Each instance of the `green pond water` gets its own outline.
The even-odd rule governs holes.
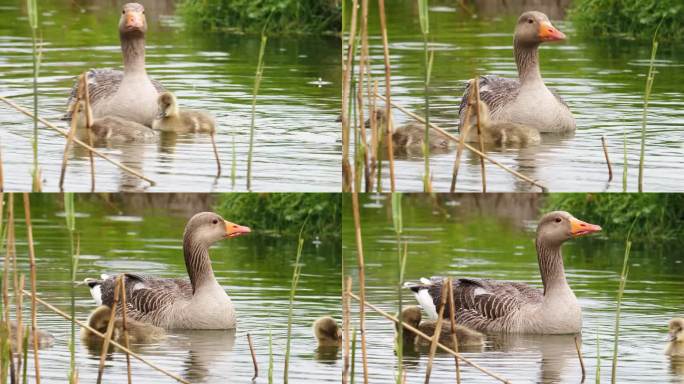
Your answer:
[[[252,93],[260,43],[260,36],[229,34],[186,28],[175,12],[173,0],[145,3],[148,31],[146,38],[146,62],[148,74],[177,95],[181,107],[205,110],[214,115],[217,122],[217,142],[223,167],[223,177],[215,181],[216,165],[209,136],[192,134],[164,138],[154,143],[118,146],[102,149],[106,154],[151,178],[158,184],[150,188],[148,183],[124,173],[104,160],[96,158],[96,191],[141,190],[179,192],[245,190]],[[339,191],[340,137],[339,124],[335,122],[339,107],[340,49],[339,37],[270,37],[265,52],[265,66],[256,109],[252,181],[252,191]],[[122,61],[117,27],[121,10],[118,4],[102,1],[78,2],[51,0],[39,2],[40,35],[44,42],[40,75],[38,82],[40,114],[60,127],[66,128],[66,123],[60,120],[75,76],[90,68],[120,68]],[[0,0],[0,94],[31,110],[33,106],[31,37],[24,2]],[[31,178],[33,123],[29,118],[3,104],[0,108],[0,140],[5,171],[5,190],[30,191]],[[65,140],[56,132],[39,126],[39,157],[46,191],[57,191]],[[71,151],[65,186],[69,191],[90,191],[88,154],[79,148]],[[233,187],[230,176],[235,146],[236,183]]]
[[[408,242],[408,256],[405,273],[406,282],[432,276],[482,277],[523,282],[542,287],[533,240],[538,216],[539,195],[439,195],[434,202],[424,197],[404,195],[403,210],[404,240]],[[617,382],[680,383],[684,378],[684,360],[672,360],[663,354],[669,318],[681,316],[684,309],[681,299],[684,288],[684,255],[681,241],[650,244],[634,242],[629,262],[630,269],[622,306],[617,376]],[[595,381],[597,348],[601,357],[601,380],[610,381],[617,288],[624,255],[624,240],[609,239],[601,234],[566,242],[563,248],[566,276],[583,309],[582,350],[587,372],[587,381]],[[573,336],[488,336],[484,349],[464,349],[464,357],[516,383],[580,382],[581,373]],[[398,262],[389,196],[366,195],[361,198],[361,212],[367,300],[392,314],[397,310]],[[375,312],[367,312],[368,362],[371,382],[383,383],[394,379],[397,361],[393,346],[394,326]],[[352,275],[356,285],[358,274],[350,198],[344,200],[343,245],[345,275]],[[408,351],[404,361],[408,382],[423,382],[429,353],[423,351]],[[454,383],[455,372],[453,356],[438,352],[434,363],[431,383]],[[492,383],[492,378],[462,364],[462,382]],[[410,291],[403,289],[404,305],[415,305],[416,301]],[[357,353],[357,380],[361,380],[360,349]]]
[[[579,37],[571,23],[552,15],[563,13],[557,2],[544,2],[555,25],[569,37],[561,44],[543,44],[540,51],[541,72],[546,84],[560,94],[573,112],[577,123],[577,131],[565,137],[542,135],[541,145],[520,150],[492,150],[488,153],[497,161],[542,183],[552,191],[618,191],[622,189],[623,139],[627,139],[628,189],[636,191],[644,90],[651,51],[651,42]],[[505,2],[481,2],[484,11],[475,19],[466,15],[451,1],[430,2],[430,48],[434,53],[429,91],[431,121],[453,133],[458,133],[458,108],[466,81],[476,75],[492,74],[515,78],[517,73],[512,50],[513,31],[520,12],[512,8],[527,9],[534,6],[519,1]],[[681,86],[684,82],[684,52],[674,45],[660,45],[655,63],[656,74],[649,106],[646,145],[644,189],[648,191],[681,191],[684,185],[684,99]],[[387,21],[392,77],[392,100],[424,116],[424,54],[416,1],[396,0],[387,5]],[[395,164],[397,190],[422,191],[423,161],[419,150],[417,154],[400,157]],[[379,81],[380,93],[384,95],[384,67],[381,35],[375,2],[371,2],[369,21],[369,37],[372,74]],[[430,157],[434,191],[449,191],[456,149],[447,153],[435,154]],[[539,191],[492,164],[487,163],[488,191]],[[479,159],[466,150],[459,174],[458,191],[481,191]],[[610,183],[601,144],[602,135],[606,140],[615,176]],[[396,109],[393,114],[396,125],[413,121]],[[385,165],[383,174],[385,190],[389,190],[389,176]],[[511,4],[508,15],[503,4]]]
[[[220,382],[243,383],[251,382],[253,367],[246,336],[251,334],[259,366],[258,384],[267,382],[269,354],[269,332],[272,336],[275,381],[282,381],[292,272],[298,239],[264,234],[256,227],[250,235],[217,243],[210,251],[217,280],[228,291],[239,317],[236,331],[169,331],[166,339],[156,343],[133,346],[145,358],[193,383],[213,383]],[[157,198],[134,196],[105,200],[95,196],[76,198],[77,230],[80,234],[80,259],[77,280],[120,271],[136,271],[164,277],[187,277],[182,251],[182,234],[189,212],[165,213],[174,210],[174,206],[162,204],[163,196]],[[318,349],[310,327],[314,319],[328,314],[340,320],[340,282],[341,261],[339,239],[314,238],[306,238],[303,250],[301,275],[294,304],[289,375],[291,381],[338,382],[341,369],[339,350]],[[37,267],[38,290],[43,299],[69,313],[71,299],[69,242],[65,228],[61,195],[31,195]],[[53,347],[40,351],[41,382],[65,383],[69,367],[70,323],[40,305],[38,315],[38,327],[53,334],[56,340]],[[77,336],[76,359],[81,382],[95,382],[100,352],[88,349]],[[27,250],[21,196],[16,196],[19,269],[28,276]],[[114,352],[107,360],[104,378],[108,382],[126,382],[125,354]],[[174,381],[132,358],[133,380],[137,382],[157,383]],[[84,321],[95,305],[86,286],[74,288],[76,317]],[[196,211],[209,208],[199,198],[194,200]],[[25,296],[24,319],[29,318],[29,301]],[[155,209],[147,208],[156,201],[160,202]]]

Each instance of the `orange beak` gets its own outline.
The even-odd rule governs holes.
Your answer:
[[[125,20],[125,25],[126,29],[142,29],[144,25],[144,16],[141,12],[131,11],[127,11],[125,15],[124,14]]]
[[[252,232],[250,228],[245,226],[241,226],[237,224],[232,223],[228,221],[225,221],[225,229],[226,233],[225,237],[230,238],[237,237],[247,233],[248,233]]]
[[[600,226],[584,222],[575,218],[570,218],[571,228],[571,235],[574,237],[578,237],[583,235],[592,233],[597,232],[603,230]]]
[[[566,35],[557,29],[549,22],[544,21],[540,25],[538,37],[543,41],[560,41],[566,39]]]

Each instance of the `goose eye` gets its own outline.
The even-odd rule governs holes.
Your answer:
[[[557,218],[556,217],[555,222],[559,223],[563,220],[560,218],[561,217]]]
[[[532,19],[528,19],[528,23],[531,24],[535,21]]]
[[[214,224],[218,224],[218,220],[216,219],[215,219],[211,222]]]

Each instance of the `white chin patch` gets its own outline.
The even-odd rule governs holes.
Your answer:
[[[102,305],[102,298],[101,285],[99,284],[97,285],[96,285],[90,289],[91,295],[98,306]]]
[[[432,298],[429,294],[427,289],[421,289],[416,293],[414,293],[416,299],[428,316],[430,320],[437,320],[438,314]]]

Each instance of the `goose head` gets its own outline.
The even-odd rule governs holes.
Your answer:
[[[170,92],[164,92],[159,95],[158,99],[159,113],[158,118],[163,118],[177,116],[178,114],[177,102],[176,98],[174,94]]]
[[[552,25],[547,16],[543,13],[536,11],[529,11],[522,14],[518,19],[515,30],[515,45],[536,46],[544,42],[560,41],[565,40],[566,36]]]
[[[552,246],[559,246],[564,242],[570,239],[582,236],[588,234],[600,231],[601,227],[597,225],[587,223],[576,218],[567,212],[561,211],[554,211],[543,216],[538,225],[537,232],[537,240]]]
[[[119,31],[121,39],[140,37],[144,37],[147,27],[144,8],[141,4],[135,3],[127,3],[122,8],[122,12],[119,23]]]
[[[342,333],[338,326],[336,321],[330,316],[326,316],[318,319],[314,322],[313,329],[315,336],[319,342],[331,342],[335,343],[340,341],[342,337]]]
[[[208,246],[223,239],[237,237],[251,232],[250,228],[229,222],[216,213],[210,212],[204,212],[194,215],[188,222],[185,229],[185,238],[190,238],[195,242]]]
[[[401,313],[401,318],[402,322],[407,324],[415,328],[418,328],[422,318],[421,308],[417,306],[408,306],[403,309]],[[405,329],[404,332],[408,332]]]
[[[684,342],[684,318],[675,318],[670,320],[669,324],[669,328],[668,341],[680,343]]]

